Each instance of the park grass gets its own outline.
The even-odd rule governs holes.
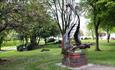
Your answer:
[[[42,49],[39,49],[30,51],[26,51],[22,52],[12,51],[4,52],[0,53],[0,58],[7,59],[9,60],[5,63],[6,64],[0,65],[0,70],[69,70],[66,68],[62,68],[56,65],[56,63],[60,63],[62,58],[61,59],[62,55],[60,54],[61,50],[62,49],[58,48],[58,45],[52,44],[53,45],[48,45],[48,46],[47,50],[48,49],[51,51],[41,52]]]
[[[93,46],[91,46],[91,48],[87,50],[87,52],[89,63],[93,63],[98,64],[108,65],[115,66],[115,54],[114,56],[115,52],[115,41],[113,40],[110,41],[110,43],[107,43],[106,40],[101,40],[99,41],[100,43],[100,47],[101,51],[95,51],[95,45]],[[95,42],[93,41],[89,40],[91,41],[87,40],[82,42]]]
[[[9,41],[4,41],[2,45],[2,47],[7,47],[12,46],[10,47],[16,46],[22,43],[21,42],[20,40],[11,40]]]
[[[10,40],[8,41],[4,41],[2,45],[2,47],[15,47],[21,44],[22,44],[24,43],[20,40]],[[45,44],[44,39],[41,39],[40,41],[40,45],[44,45]]]
[[[61,51],[60,47],[59,49],[57,44],[50,44],[44,47],[51,50],[50,51],[42,52],[40,51],[43,49],[39,49],[30,51],[26,51],[22,52],[12,51],[4,52],[0,53],[0,58],[6,59],[9,60],[5,63],[1,65],[0,66],[0,70],[68,70],[67,68],[63,68],[56,65],[56,63],[60,63],[62,58]],[[89,49],[87,49],[87,51],[88,59],[89,63],[99,64],[108,65],[115,66],[115,41],[111,41],[110,43],[106,43],[106,41],[102,40],[100,42],[100,47],[102,51],[93,51],[95,50],[95,46],[93,46]],[[83,43],[88,42],[93,42],[95,41],[89,40],[84,40]]]

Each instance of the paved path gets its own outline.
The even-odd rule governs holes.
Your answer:
[[[77,68],[74,68],[68,67],[68,69],[75,70],[115,70],[115,67],[102,65],[94,64],[88,64],[88,65]],[[60,63],[55,64],[62,67],[67,67],[65,66]]]
[[[81,68],[70,68],[73,70],[115,70],[115,67],[110,66],[98,65],[92,64],[88,64],[88,65],[80,67]]]
[[[3,47],[1,52],[0,50],[0,53],[4,53],[8,51],[17,50],[16,47]]]
[[[15,46],[11,47],[13,46],[9,47],[3,47],[2,50],[8,50],[6,51],[11,50],[16,50],[16,47]]]

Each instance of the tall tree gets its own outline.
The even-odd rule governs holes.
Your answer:
[[[92,21],[93,21],[93,25],[95,30],[96,42],[96,49],[94,50],[99,51],[100,51],[99,44],[99,39],[98,35],[99,35],[98,31],[101,20],[101,17],[99,16],[100,10],[100,6],[99,8],[97,4],[98,0],[83,0],[81,1],[82,7],[84,4],[85,10],[87,10],[86,14],[87,12],[87,16],[88,14],[90,16]],[[87,5],[87,6],[86,7],[86,5]]]
[[[102,28],[106,31],[107,35],[107,42],[109,42],[110,37],[110,33],[113,28],[114,28],[115,24],[114,25],[115,20],[114,22],[115,17],[114,13],[115,13],[114,9],[115,7],[115,2],[112,0],[101,0],[103,1],[99,1],[97,2],[98,6],[102,9],[100,11],[102,12],[100,13],[99,14],[102,19],[101,24],[101,28]],[[105,26],[105,24],[106,24],[106,25]]]
[[[52,16],[56,21],[62,35],[62,37],[65,33],[68,27],[69,28],[71,25],[71,23],[76,23],[77,21],[76,17],[72,10],[68,7],[68,4],[73,5],[74,8],[76,5],[74,0],[46,0],[46,2],[45,3],[48,8],[49,8],[50,12],[51,14],[52,12]]]

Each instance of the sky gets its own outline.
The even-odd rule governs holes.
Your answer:
[[[80,30],[82,30],[85,35],[86,35],[88,31],[86,27],[87,22],[88,24],[88,19],[86,19],[83,15],[81,16],[80,17],[80,22],[81,22],[80,26]],[[79,0],[75,0],[76,3],[79,3],[81,1]],[[60,24],[62,23],[61,18],[59,18],[60,22],[59,20]],[[58,15],[61,17],[61,14]]]
[[[81,24],[80,26],[80,30],[82,30],[85,35],[87,34],[88,30],[86,26],[89,20],[84,17],[86,16],[80,16],[80,20]],[[74,0],[78,3],[81,1],[79,0]]]
[[[78,3],[81,1],[79,0],[74,0]]]
[[[88,30],[86,25],[88,24],[88,19],[87,19],[83,16],[81,17],[80,18],[80,23],[81,21],[80,30],[82,30],[85,35],[87,35]]]

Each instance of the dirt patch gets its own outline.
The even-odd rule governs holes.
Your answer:
[[[2,65],[10,61],[6,59],[0,59],[0,65]]]

